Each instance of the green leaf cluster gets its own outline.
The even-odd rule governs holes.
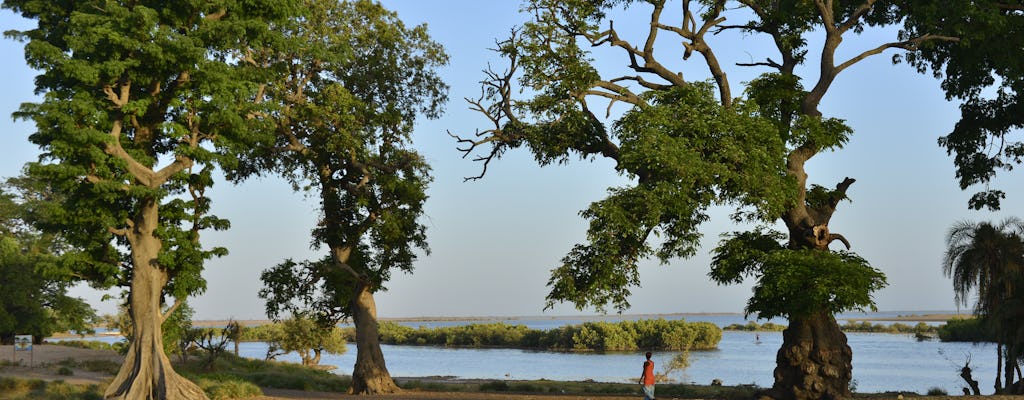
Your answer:
[[[780,316],[789,318],[806,316],[823,311],[833,314],[851,310],[874,309],[874,302],[871,294],[886,285],[885,275],[869,265],[866,260],[851,252],[841,251],[837,252],[808,249],[795,250],[784,247],[780,242],[785,236],[779,232],[758,230],[751,232],[741,232],[727,235],[713,251],[712,271],[708,275],[719,284],[733,284],[742,282],[747,277],[756,277],[752,296],[745,308],[747,314],[756,314],[758,318],[769,319]]]
[[[92,332],[92,324],[98,320],[95,310],[83,299],[69,296],[67,292],[78,279],[69,267],[69,262],[61,255],[73,253],[58,236],[41,232],[32,227],[32,208],[38,205],[37,199],[49,195],[24,178],[14,178],[0,184],[0,279],[4,289],[0,291],[0,341],[7,343],[13,341],[14,335],[31,334],[39,341],[56,332],[74,331],[85,333]]]
[[[36,225],[47,232],[59,232],[63,239],[80,251],[73,263],[98,287],[127,284],[132,278],[129,253],[134,244],[114,232],[128,229],[144,210],[156,207],[159,221],[154,234],[162,244],[157,263],[169,278],[164,292],[180,298],[203,291],[206,283],[200,275],[204,260],[227,253],[224,248],[204,249],[197,240],[200,230],[228,228],[227,222],[209,215],[210,203],[204,191],[211,186],[214,163],[233,156],[221,152],[227,143],[245,139],[249,132],[246,117],[259,82],[252,81],[251,65],[241,61],[244,48],[273,34],[267,22],[287,16],[295,9],[293,1],[156,1],[56,2],[32,0],[4,0],[3,7],[39,22],[35,29],[5,34],[26,42],[25,57],[30,66],[40,71],[35,83],[43,101],[24,104],[14,116],[34,121],[38,130],[29,138],[44,151],[40,161],[27,167],[31,177],[47,183],[62,196],[57,203],[41,207]],[[162,169],[172,173],[160,177]]]
[[[327,285],[342,284],[346,287],[331,290],[341,295],[358,279],[377,291],[390,279],[392,270],[410,272],[419,251],[427,251],[426,228],[419,222],[431,178],[426,160],[412,147],[411,136],[416,117],[438,118],[447,99],[447,88],[435,70],[449,61],[442,46],[430,39],[425,25],[407,27],[393,12],[370,0],[327,2],[303,0],[302,16],[279,26],[284,40],[260,49],[257,59],[272,73],[263,98],[269,111],[258,116],[265,129],[229,171],[230,178],[240,180],[256,174],[277,173],[289,180],[294,189],[314,192],[321,201],[322,222],[312,230],[314,247],[326,246],[333,252],[359,253],[360,260],[333,260],[354,268],[354,275],[344,282],[329,280]]]
[[[1024,15],[1020,11],[1020,5],[996,0],[974,1],[968,5],[945,1],[906,1],[904,7],[908,16],[904,22],[903,37],[910,37],[924,33],[957,37],[957,42],[926,43],[918,53],[911,53],[894,61],[906,61],[923,73],[930,71],[939,79],[948,99],[960,99],[961,116],[952,131],[937,141],[953,158],[961,189],[985,185],[969,199],[968,206],[973,209],[987,208],[998,211],[1006,192],[988,185],[1000,170],[1008,172],[1024,161],[1024,141],[1021,136],[1024,122],[1024,56],[1014,44],[1024,41]]]

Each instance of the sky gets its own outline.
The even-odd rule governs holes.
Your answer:
[[[414,144],[432,165],[434,178],[424,216],[431,253],[420,257],[412,274],[396,273],[376,300],[380,317],[469,316],[547,316],[594,314],[593,309],[577,310],[569,303],[544,311],[549,273],[575,244],[585,240],[586,222],[577,213],[605,196],[607,188],[629,184],[607,160],[575,160],[565,165],[538,167],[525,148],[492,162],[484,179],[465,183],[463,177],[479,175],[481,165],[463,157],[448,132],[465,136],[488,127],[486,118],[468,108],[465,98],[478,98],[484,67],[504,65],[490,49],[526,18],[519,10],[520,1],[444,0],[385,0],[382,5],[397,12],[406,25],[427,24],[431,37],[445,46],[451,64],[438,71],[451,88],[445,114],[437,120],[417,120]],[[829,227],[849,239],[855,251],[887,275],[889,285],[873,295],[880,311],[956,310],[950,280],[940,272],[946,233],[956,221],[997,221],[1010,216],[1024,216],[1024,174],[1003,172],[992,183],[1009,195],[1000,212],[972,211],[965,206],[974,190],[960,191],[951,159],[935,140],[950,131],[959,116],[958,103],[946,101],[937,80],[905,65],[892,65],[890,51],[861,62],[841,73],[820,106],[825,115],[845,119],[855,132],[844,149],[818,155],[807,164],[809,182],[832,188],[846,176],[857,180],[848,193],[853,202],[842,202]],[[265,319],[263,302],[257,296],[260,272],[288,258],[317,260],[322,254],[310,248],[310,232],[317,214],[317,200],[295,192],[281,179],[265,177],[234,185],[221,181],[210,191],[214,214],[232,221],[230,231],[203,233],[204,246],[226,246],[231,254],[206,262],[207,291],[191,300],[196,319]],[[743,312],[753,282],[722,287],[708,280],[709,254],[722,233],[745,229],[729,221],[730,208],[711,209],[712,220],[702,226],[703,249],[691,259],[675,259],[665,265],[651,259],[640,265],[641,286],[632,289],[630,314],[720,312]],[[32,70],[24,64],[23,43],[0,39],[2,85],[0,115],[9,116],[21,103],[35,101]],[[733,65],[776,55],[771,46],[757,37],[724,35],[708,39],[717,50],[738,96],[740,84],[765,70]],[[31,123],[0,117],[0,177],[16,176],[26,162],[35,161],[40,150],[26,140],[34,128]],[[650,19],[643,5],[613,16],[626,39],[641,41],[637,28]],[[840,50],[841,60],[882,43],[893,34],[892,30],[847,38]],[[114,313],[116,301],[99,301],[102,293],[81,285],[70,292],[86,299],[101,313]],[[696,56],[676,66],[688,80],[709,79],[703,60]],[[30,29],[33,23],[4,10],[0,12],[0,29]],[[623,53],[598,49],[603,67],[624,69]],[[671,56],[679,41],[672,39],[658,46]]]

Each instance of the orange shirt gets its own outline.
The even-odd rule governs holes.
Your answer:
[[[655,385],[654,364],[652,360],[648,360],[644,362],[643,381],[643,385]]]

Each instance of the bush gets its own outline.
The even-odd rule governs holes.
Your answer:
[[[66,366],[61,366],[56,372],[57,374],[63,376],[70,376],[74,375],[74,371],[70,368]]]
[[[230,378],[220,381],[205,379],[198,380],[197,384],[204,390],[211,400],[234,399],[244,399],[263,395],[262,391],[259,387],[252,383],[235,378]]]
[[[479,390],[483,392],[506,392],[510,390],[508,383],[501,381],[490,381],[492,382],[487,382],[480,385]]]
[[[982,320],[977,318],[971,318],[969,319],[954,319],[949,321],[938,329],[938,335],[941,341],[962,342],[994,342],[994,335]]]
[[[946,396],[948,395],[947,391],[941,388],[937,387],[933,387],[929,389],[928,388],[927,395],[930,396]]]

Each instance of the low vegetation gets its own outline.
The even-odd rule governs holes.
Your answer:
[[[947,323],[939,328],[937,332],[941,341],[950,342],[995,342],[995,335],[991,330],[981,319],[975,318],[967,319],[955,319],[947,321]]]
[[[331,392],[346,392],[351,384],[350,379],[324,370],[310,368],[291,363],[250,359],[236,356],[228,351],[214,360],[214,365],[210,366],[201,356],[184,363],[175,364],[175,370],[194,382],[200,383],[209,396],[214,388],[221,391],[226,391],[231,388],[241,391],[251,390],[243,382],[256,387]],[[204,380],[208,386],[203,387]]]
[[[514,325],[498,323],[429,328],[423,327],[415,328],[393,323],[383,323],[380,327],[382,343],[401,345],[436,345],[456,347],[505,347],[563,351],[617,351],[654,350],[706,350],[715,349],[721,339],[721,329],[712,323],[657,319],[653,320],[610,322],[589,322],[547,330],[531,329],[523,325]]]
[[[878,333],[917,334],[927,334],[939,332],[939,327],[927,324],[923,322],[913,325],[909,325],[901,323],[884,324],[880,323],[873,323],[865,321],[859,322],[849,321],[839,327],[845,332]],[[772,331],[770,332],[783,331],[787,326],[768,322],[762,324],[752,321],[745,324],[731,324],[722,329],[729,331]]]
[[[688,322],[681,320],[654,319],[650,320],[611,322],[590,322],[547,330],[531,329],[524,325],[507,324],[503,322],[431,328],[421,326],[417,328],[391,322],[380,323],[379,327],[382,343],[394,345],[428,345],[454,347],[492,347],[532,349],[558,351],[606,351],[665,350],[707,350],[716,349],[721,339],[722,329],[710,322]],[[242,335],[242,341],[270,341],[280,329],[274,324],[246,328]],[[351,342],[354,337],[354,330],[347,328],[342,330]]]
[[[403,389],[412,390],[460,392],[482,392],[560,394],[636,395],[638,391],[637,384],[590,382],[573,382],[542,380],[526,381],[493,381],[462,383],[413,380],[404,380],[398,383]],[[657,391],[659,397],[692,398],[725,399],[752,399],[756,392],[761,389],[753,385],[725,386],[714,386],[687,384],[658,384]]]

